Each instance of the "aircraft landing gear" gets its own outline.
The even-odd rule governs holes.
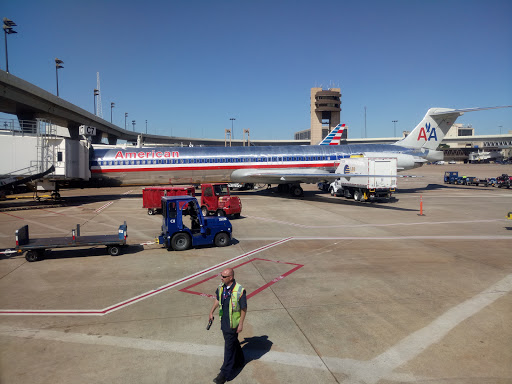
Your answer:
[[[289,189],[290,193],[293,197],[299,197],[303,196],[303,190],[300,185],[301,184],[298,184],[294,185],[290,185]]]
[[[289,184],[278,184],[278,193],[282,193],[281,194],[289,192]]]
[[[303,196],[303,190],[300,185],[301,184],[278,184],[278,193],[284,194],[289,192],[292,197],[299,197]]]

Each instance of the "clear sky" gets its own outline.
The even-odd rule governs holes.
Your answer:
[[[367,137],[393,137],[393,120],[397,120],[396,133],[414,128],[430,107],[464,108],[512,105],[512,0],[425,0],[349,1],[255,0],[139,1],[18,0],[2,2],[1,16],[17,22],[16,33],[7,37],[10,73],[56,94],[55,57],[64,60],[64,68],[59,70],[59,97],[93,113],[96,72],[100,73],[103,117],[110,121],[110,103],[114,101],[113,122],[123,128],[127,111],[129,129],[136,119],[135,129],[142,133],[148,120],[148,133],[195,137],[224,138],[224,128],[231,128],[230,118],[235,118],[233,138],[240,139],[244,128],[249,128],[254,139],[293,139],[293,133],[310,127],[310,87],[341,87],[342,97],[342,122],[347,123],[349,137],[364,137],[364,107],[367,107]],[[512,130],[512,108],[504,110],[484,111],[464,114],[457,122],[474,125],[477,134],[496,134]],[[0,69],[5,70],[5,49],[1,47]]]

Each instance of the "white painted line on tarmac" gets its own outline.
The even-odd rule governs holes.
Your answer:
[[[412,236],[398,236],[376,237],[353,236],[337,237],[306,237],[294,236],[292,240],[379,240],[377,241],[384,240],[512,240],[512,235],[498,235],[488,236],[484,235],[480,236],[457,236],[453,235],[441,236],[430,236],[414,235]]]
[[[290,237],[279,240],[267,245],[241,255],[183,278],[167,284],[163,286],[126,300],[103,309],[95,310],[78,309],[76,310],[48,310],[26,309],[0,309],[0,315],[23,315],[27,316],[31,315],[36,316],[66,315],[73,316],[79,315],[88,316],[102,316],[123,308],[180,285],[195,278],[199,277],[211,271],[230,264],[242,258],[247,257],[292,240],[385,240],[423,240],[427,239],[432,240],[512,240],[512,236],[390,236],[388,237]]]
[[[258,248],[208,268],[155,289],[131,298],[103,309],[92,310],[88,309],[66,310],[67,309],[51,310],[23,309],[0,309],[0,315],[49,316],[63,315],[66,316],[102,316],[118,310],[178,286],[193,279],[201,276],[212,271],[230,264],[238,260],[258,253],[291,240],[293,238],[289,237]]]
[[[389,376],[396,369],[416,357],[432,345],[439,342],[452,330],[461,323],[498,299],[512,291],[512,274],[510,274],[492,286],[468,300],[452,308],[440,316],[427,326],[411,334],[380,355],[369,361],[363,362],[347,359],[323,358],[330,369],[337,372],[342,372],[350,376],[342,382],[349,383],[353,381],[373,384]]]
[[[109,206],[115,202],[111,201],[110,201],[94,211],[94,212],[99,213],[105,209]]]
[[[30,329],[23,329],[0,325],[0,335],[3,336],[52,341],[71,343],[108,346],[141,350],[161,352],[172,352],[186,355],[190,355],[206,357],[221,357],[224,351],[224,346],[209,345],[145,339],[102,335],[101,336],[76,333],[66,333],[61,331]],[[319,356],[269,351],[258,360],[266,362],[284,364],[293,366],[325,370],[326,368]]]
[[[429,222],[415,222],[393,223],[378,224],[374,223],[362,224],[350,224],[328,225],[307,225],[294,223],[268,218],[259,217],[253,216],[245,216],[245,217],[262,221],[271,222],[295,227],[306,228],[343,228],[348,227],[348,228],[371,227],[385,227],[400,226],[423,225],[433,225],[456,224],[484,223],[499,222],[505,221],[508,219],[492,219],[470,220],[447,221]]]
[[[373,359],[368,361],[330,357],[321,358],[316,355],[297,354],[285,352],[270,351],[262,355],[258,360],[267,363],[274,363],[320,370],[326,370],[326,365],[331,372],[342,374],[346,376],[342,383],[357,383],[374,384],[382,380],[409,382],[429,379],[418,377],[411,373],[395,373],[394,370],[412,360],[425,351],[432,345],[439,342],[451,331],[460,324],[486,307],[512,291],[512,273],[492,286],[471,298],[447,311],[425,327],[409,335],[387,350]],[[159,352],[170,352],[188,355],[208,357],[221,356],[223,352],[223,347],[208,345],[102,335],[91,335],[58,331],[24,328],[0,325],[0,336],[94,345],[99,345]]]

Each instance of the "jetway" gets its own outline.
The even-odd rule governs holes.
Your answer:
[[[86,181],[90,179],[89,158],[90,143],[86,140],[75,140],[61,135],[59,127],[46,120],[37,120],[33,121],[20,121],[19,125],[9,124],[0,125],[0,188],[6,188],[15,181],[28,178],[35,175],[46,173],[53,166],[54,171],[44,176],[44,180],[37,180],[38,188],[56,190],[56,181],[82,180]]]

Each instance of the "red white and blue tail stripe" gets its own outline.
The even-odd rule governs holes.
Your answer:
[[[341,140],[342,135],[345,129],[345,124],[339,124],[318,144],[321,145],[339,145]]]

